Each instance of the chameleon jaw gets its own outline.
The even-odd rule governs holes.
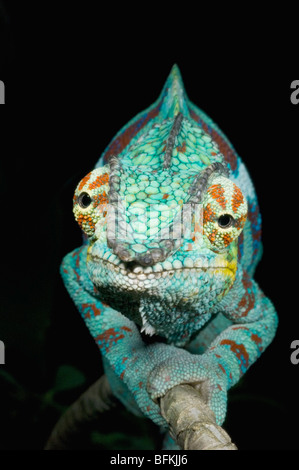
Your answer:
[[[140,326],[140,332],[150,336],[156,334],[164,336],[165,323],[161,321],[161,311],[175,329],[176,322],[178,327],[181,323],[181,312],[185,311],[198,322],[206,310],[207,298],[212,306],[219,302],[232,286],[235,278],[235,271],[229,267],[227,262],[220,266],[202,267],[202,262],[200,267],[188,267],[182,266],[175,269],[173,265],[179,266],[177,258],[171,263],[161,266],[145,267],[134,265],[127,266],[122,262],[113,263],[108,260],[90,254],[87,266],[89,276],[94,285],[101,300],[114,309],[120,312]]]
[[[116,287],[122,290],[141,292],[149,291],[153,288],[167,288],[172,279],[179,277],[185,280],[191,279],[193,277],[199,277],[200,272],[214,271],[220,273],[233,279],[235,276],[235,269],[226,263],[222,265],[204,267],[202,261],[193,263],[192,268],[189,260],[189,266],[183,265],[176,260],[172,263],[168,261],[149,267],[145,267],[138,265],[131,265],[129,266],[122,262],[115,264],[109,260],[93,256],[91,261],[93,266],[105,271],[106,277],[113,277],[116,282]],[[95,276],[93,282],[97,285],[101,283],[102,276]]]

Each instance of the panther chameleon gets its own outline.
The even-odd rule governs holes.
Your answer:
[[[188,99],[178,67],[174,65],[158,100],[130,121],[114,138],[103,153],[95,167],[78,185],[73,200],[75,217],[85,235],[83,245],[65,257],[60,268],[65,285],[101,352],[104,370],[114,395],[134,414],[147,417],[167,431],[167,424],[160,412],[159,398],[176,385],[189,382],[195,386],[215,414],[217,424],[221,425],[225,419],[227,406],[227,392],[257,359],[274,338],[277,326],[277,316],[273,305],[252,278],[262,253],[261,234],[261,218],[254,188],[246,167],[225,135],[211,119]]]

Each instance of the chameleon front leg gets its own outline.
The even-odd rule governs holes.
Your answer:
[[[137,327],[133,322],[119,312],[102,303],[94,286],[89,278],[86,267],[87,246],[83,246],[64,257],[61,267],[61,272],[65,285],[92,335],[102,354],[105,371],[109,379],[112,391],[131,411],[138,410],[157,424],[165,428],[167,424],[165,420],[161,415],[159,406],[149,396],[147,388],[148,377],[157,364],[170,358],[176,348],[158,343],[146,346],[143,342]]]
[[[240,378],[257,359],[273,339],[277,325],[277,315],[271,302],[262,292],[256,283],[248,277],[246,272],[239,268],[234,286],[220,304],[219,309],[231,325],[224,329],[212,342],[203,354],[193,354],[183,350],[179,351],[153,371],[149,379],[149,390],[151,397],[155,400],[164,395],[167,390],[180,383],[193,383],[200,391],[204,399],[215,413],[217,425],[221,425],[225,419],[227,402],[227,390],[238,382]]]

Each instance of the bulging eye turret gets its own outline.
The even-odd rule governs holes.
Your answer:
[[[243,229],[247,218],[247,202],[241,190],[231,181],[227,177],[220,176],[213,179],[213,183],[208,188],[204,199],[203,220],[203,232],[209,242],[210,246],[213,251],[221,251],[226,248],[239,236]]]
[[[104,221],[107,211],[109,187],[109,168],[105,166],[95,169],[83,178],[77,187],[74,195],[73,204],[73,210],[75,218],[81,228],[88,236],[92,236],[94,234],[96,225],[99,221]]]

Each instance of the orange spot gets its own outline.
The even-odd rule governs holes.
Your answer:
[[[245,366],[245,368],[248,368],[249,360],[249,356],[247,351],[244,345],[243,344],[239,344],[232,340],[225,339],[220,342],[220,345],[227,345],[231,348],[230,349],[236,356],[240,361],[241,365]]]
[[[120,328],[125,331],[129,332],[133,331],[128,327],[124,326]]]
[[[237,212],[237,210],[242,203],[244,202],[244,198],[242,193],[240,189],[234,184],[234,191],[231,202],[232,208],[234,212]]]
[[[95,180],[91,183],[89,185],[89,189],[94,189],[99,187],[103,185],[108,183],[109,181],[109,177],[108,173],[105,173],[102,175],[97,176]]]
[[[177,147],[177,151],[183,153],[185,153],[186,149],[186,142],[183,142],[182,145]]]
[[[78,188],[79,190],[83,190],[82,189],[89,180],[91,176],[91,172],[87,174],[81,181]]]
[[[101,310],[94,305],[95,304],[88,303],[84,303],[83,302],[82,307],[85,311],[86,308],[91,309],[95,317],[96,316],[102,315],[101,314]]]
[[[105,191],[103,191],[103,192],[94,196],[94,201],[93,206],[95,207],[99,205],[105,205],[109,203],[108,197]]]
[[[254,294],[252,290],[252,283],[250,278],[248,274],[244,272],[242,282],[244,289],[245,292],[243,296],[238,305],[238,310],[242,312],[241,316],[244,317],[252,310],[255,304],[255,298]]]
[[[226,233],[222,235],[222,237],[225,247],[226,247],[233,241],[233,237],[232,237],[228,234]]]
[[[251,337],[252,341],[254,341],[254,342],[258,347],[259,351],[263,351],[262,343],[262,339],[256,334],[252,334]]]
[[[243,214],[243,215],[236,219],[235,220],[235,227],[239,230],[241,230],[244,226],[247,218],[247,214]]]
[[[216,239],[216,234],[217,236],[218,231],[219,230],[215,229],[208,235],[208,239],[209,239],[211,243],[214,243]]]
[[[224,188],[219,184],[215,184],[210,187],[208,191],[212,198],[216,200],[220,206],[224,209],[226,208],[226,200],[224,196]]]
[[[204,210],[203,217],[203,223],[206,224],[209,222],[213,222],[215,219],[216,215],[212,208],[210,203],[208,203]]]

